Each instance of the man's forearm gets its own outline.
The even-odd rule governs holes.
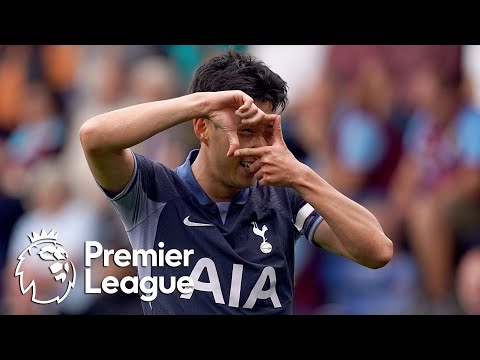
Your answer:
[[[322,216],[340,243],[334,245],[336,252],[348,257],[364,265],[371,267],[380,267],[386,264],[391,258],[392,246],[391,242],[385,235],[378,221],[372,213],[362,206],[345,196],[335,189],[309,167],[302,165],[300,175],[292,186]]]
[[[85,150],[99,150],[112,151],[125,149],[140,143],[160,132],[183,122],[193,119],[201,114],[203,107],[203,99],[200,93],[196,93],[172,99],[152,102],[135,105],[116,110],[96,116],[83,123],[80,133],[82,144]]]

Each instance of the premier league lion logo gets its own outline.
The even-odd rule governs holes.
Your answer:
[[[23,295],[32,289],[32,302],[39,304],[46,304],[54,302],[61,303],[67,296],[75,284],[76,275],[75,268],[62,244],[56,240],[58,235],[53,229],[47,234],[42,228],[40,235],[34,232],[28,237],[32,243],[17,257],[19,261],[15,270],[15,276],[19,276],[20,285],[20,289]],[[50,298],[52,289],[61,295]],[[25,272],[25,268],[35,269],[34,272]],[[41,282],[35,281],[41,277]]]

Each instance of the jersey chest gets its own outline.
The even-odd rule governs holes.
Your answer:
[[[293,250],[295,234],[291,220],[287,219],[274,209],[267,209],[250,204],[231,204],[224,224],[221,219],[218,209],[215,204],[202,206],[192,201],[167,205],[160,217],[157,232],[157,240],[165,243],[167,247],[193,249],[200,256],[227,258],[263,264],[268,264],[281,259],[285,260]]]
[[[163,241],[166,249],[193,250],[187,267],[177,268],[177,275],[189,276],[195,284],[193,293],[179,296],[184,309],[195,305],[195,311],[202,311],[212,306],[221,306],[214,311],[224,311],[228,313],[234,311],[285,311],[291,303],[293,288],[293,256],[295,232],[292,222],[274,209],[266,209],[249,204],[241,205],[232,203],[224,225],[216,208],[193,203],[172,204],[170,208],[165,208],[159,220],[156,242]],[[171,272],[167,268],[154,268],[151,273],[164,275]]]

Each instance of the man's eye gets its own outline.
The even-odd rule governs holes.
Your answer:
[[[255,132],[252,130],[254,129],[247,128],[245,129],[243,129],[242,132],[251,133]]]

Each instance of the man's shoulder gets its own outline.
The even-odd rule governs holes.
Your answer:
[[[292,189],[285,187],[273,186],[269,185],[261,186],[257,183],[256,184],[252,186],[252,195],[261,196],[261,197],[278,196],[288,196],[288,195]]]
[[[134,151],[132,151],[133,154],[139,166],[140,164],[149,166],[153,168],[159,168],[164,170],[168,172],[175,172],[175,170],[168,167],[162,163],[148,157],[138,152]]]
[[[186,189],[185,185],[177,173],[176,169],[172,169],[157,161],[151,159],[139,153],[133,152],[134,156],[136,159],[138,171],[140,172],[140,182],[141,180],[143,190],[151,197],[156,198],[155,194],[160,195],[163,200],[166,197],[170,198],[177,197],[183,193]]]
[[[267,185],[265,186],[260,186],[257,184],[253,189],[251,196],[253,203],[257,204],[261,207],[266,208],[272,208],[278,210],[282,212],[286,211],[291,214],[293,205],[293,208],[297,202],[301,199],[298,194],[294,189],[287,187],[280,187]]]
[[[150,175],[159,176],[166,176],[170,178],[178,178],[177,171],[176,173],[177,168],[173,169],[167,166],[162,163],[152,159],[146,156],[136,152],[133,152],[135,158],[137,163],[137,167],[141,169],[143,173]]]

